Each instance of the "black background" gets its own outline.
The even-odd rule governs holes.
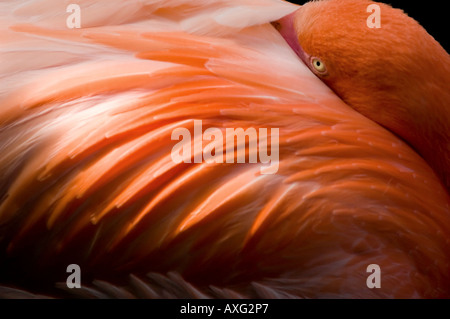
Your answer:
[[[403,0],[382,0],[376,2],[381,2],[386,3],[396,8],[400,8],[404,11],[411,17],[418,21],[444,48],[449,53],[449,35],[450,27],[447,25],[450,24],[450,9],[444,4],[448,4],[448,1],[429,1],[421,0],[423,1]],[[309,1],[293,0],[289,0],[289,2],[300,4],[303,4]]]

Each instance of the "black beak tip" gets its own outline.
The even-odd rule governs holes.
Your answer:
[[[275,29],[279,31],[281,29],[281,25],[278,21],[274,21],[270,23],[274,26]]]

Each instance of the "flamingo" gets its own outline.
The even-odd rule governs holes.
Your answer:
[[[411,64],[411,81],[426,83],[442,96],[399,86],[386,93],[381,86],[370,87],[368,79],[378,82],[379,73],[365,67],[362,46],[353,52],[363,61],[354,65],[332,51],[346,45],[358,35],[354,22],[367,16],[368,1],[333,0],[298,6],[276,0],[212,1],[96,0],[78,1],[82,27],[67,28],[69,1],[44,0],[1,2],[0,171],[0,294],[4,297],[80,296],[84,297],[297,298],[448,298],[450,294],[450,197],[448,191],[448,123],[448,56],[418,25],[403,30],[405,45],[418,32],[431,42],[430,56],[436,53],[440,66],[415,75]],[[196,121],[225,134],[227,128],[279,129],[278,146],[267,136],[266,144],[279,150],[278,171],[272,175],[261,172],[262,163],[173,161],[173,132],[181,127],[193,131]],[[396,101],[394,113],[405,108],[414,113],[414,98],[432,102],[429,113],[419,114],[436,139],[429,138],[409,122],[396,126],[378,107],[383,95]],[[337,42],[316,31],[307,18],[314,15],[325,32],[334,24],[329,10],[337,10],[349,19],[349,30],[335,31],[344,40]],[[71,289],[65,286],[68,264],[78,264],[82,270],[83,288]],[[381,287],[367,287],[368,266],[376,264],[380,269]],[[383,4],[383,19],[394,17],[413,25],[403,13]],[[389,45],[399,34],[392,34],[381,49],[391,48],[393,57],[405,47]],[[193,138],[191,158],[210,142]],[[404,65],[394,63],[388,74],[398,81],[408,76],[397,73]],[[326,66],[327,77],[314,67],[312,56]],[[307,36],[326,40],[331,49],[323,49]],[[259,151],[248,141],[245,148],[248,158]],[[358,76],[346,79],[355,66]],[[356,3],[350,18],[344,14]],[[389,27],[371,31],[385,34]]]

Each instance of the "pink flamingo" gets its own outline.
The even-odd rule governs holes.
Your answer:
[[[368,1],[331,0],[298,7],[278,0],[212,1],[80,1],[81,28],[68,28],[67,2],[49,0],[2,3],[0,23],[1,52],[0,127],[0,279],[2,296],[59,295],[54,285],[67,279],[66,266],[75,263],[81,267],[84,288],[68,290],[72,294],[95,297],[295,297],[438,298],[450,296],[450,216],[448,188],[448,82],[449,56],[414,20],[383,4],[383,27],[376,30],[365,27]],[[214,128],[225,134],[227,128],[279,129],[279,160],[276,174],[262,174],[263,163],[175,163],[171,157],[174,130],[181,127],[193,130],[194,120],[202,120],[203,129]],[[381,288],[367,287],[367,266],[377,264],[381,271]],[[192,149],[203,149],[209,141],[194,139]],[[417,50],[417,60],[402,59],[408,50]],[[249,157],[257,151],[249,142],[245,149]],[[415,41],[419,34],[424,44],[421,48]],[[334,27],[341,15],[346,22]],[[294,51],[270,22],[277,26]],[[378,61],[388,63],[388,68],[378,66]]]

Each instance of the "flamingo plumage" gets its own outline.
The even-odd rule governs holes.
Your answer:
[[[54,294],[53,286],[67,277],[66,265],[75,263],[81,266],[85,286],[97,283],[97,296],[104,296],[111,284],[122,287],[122,297],[145,291],[143,277],[147,273],[167,291],[177,281],[188,296],[348,298],[441,298],[450,296],[450,196],[432,167],[403,139],[350,107],[302,62],[271,23],[290,14],[300,7],[276,0],[214,1],[78,1],[82,9],[82,29],[67,29],[66,2],[47,0],[1,3],[1,21],[0,156],[0,280],[8,294],[18,288],[36,293]],[[204,128],[279,128],[279,167],[276,174],[261,174],[261,164],[175,163],[171,158],[173,130],[180,126],[193,130],[194,120],[202,120]],[[382,271],[382,288],[369,289],[366,284],[368,264],[378,264]],[[246,146],[249,154],[258,150]]]

